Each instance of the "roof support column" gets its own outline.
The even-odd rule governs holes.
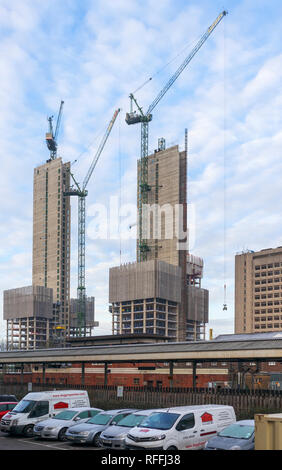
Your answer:
[[[81,385],[84,386],[85,384],[85,364],[83,361],[81,364]]]
[[[172,388],[173,386],[173,361],[170,361],[169,364],[169,387]]]
[[[196,361],[193,361],[192,366],[192,385],[193,389],[197,388],[197,383],[196,368],[197,364]]]
[[[46,378],[46,364],[44,363],[42,363],[42,383],[45,384]]]
[[[22,363],[21,366],[21,377],[20,382],[22,386],[24,382],[24,363]]]
[[[107,386],[108,382],[108,364],[106,361],[104,364],[104,386]]]

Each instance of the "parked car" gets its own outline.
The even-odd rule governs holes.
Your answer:
[[[33,392],[27,394],[15,407],[12,411],[8,412],[1,421],[0,430],[12,434],[22,434],[26,436],[33,436],[33,426],[43,420],[56,415],[64,409],[75,407],[90,407],[89,397],[87,391],[83,390],[55,390],[51,391]]]
[[[100,445],[100,436],[101,432],[105,430],[109,425],[114,424],[118,424],[124,417],[137,411],[139,411],[135,409],[121,409],[115,410],[105,411],[98,414],[95,417],[91,418],[84,423],[75,425],[69,428],[65,435],[67,440],[73,443],[78,443],[92,445],[96,447]]]
[[[18,401],[18,400],[15,395],[5,394],[1,395],[0,396],[0,401],[1,403],[5,402],[10,403],[17,403]]]
[[[170,450],[192,450],[204,448],[205,443],[211,435],[215,435],[225,427],[230,424],[236,421],[234,409],[230,406],[208,404],[210,405],[202,405],[168,408],[170,409],[155,412],[146,418],[136,427],[131,430],[127,435],[125,443],[127,449]]]
[[[65,440],[65,433],[69,427],[78,423],[76,422],[82,423],[104,410],[96,408],[80,407],[78,408],[71,408],[63,411],[59,413],[53,418],[46,420],[40,422],[34,426],[33,431],[33,436],[46,439],[54,439]]]
[[[5,402],[0,402],[0,422],[4,415],[10,411],[12,411],[15,406],[16,406],[17,402],[11,402],[9,401],[7,402],[3,401]]]
[[[102,447],[116,449],[125,449],[125,439],[129,431],[134,427],[138,425],[148,416],[158,410],[154,410],[142,410],[135,413],[130,414],[120,420],[118,424],[114,423],[110,424],[100,435],[100,444]]]
[[[219,431],[218,435],[208,440],[205,446],[205,450],[254,450],[255,436],[255,420],[241,420],[228,426],[220,432]]]

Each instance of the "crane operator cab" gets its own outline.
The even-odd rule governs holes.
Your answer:
[[[128,125],[134,124],[142,122],[150,122],[152,119],[152,114],[147,115],[137,114],[136,110],[132,112],[126,114],[125,120]]]

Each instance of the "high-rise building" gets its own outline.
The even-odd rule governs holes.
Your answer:
[[[138,223],[142,222],[142,228],[143,250],[145,243],[146,253],[146,260],[141,256],[139,239],[137,239],[137,262],[110,269],[109,292],[110,310],[113,316],[113,334],[138,333],[149,333],[166,335],[173,341],[195,340],[205,338],[205,324],[208,320],[208,291],[201,288],[200,282],[203,272],[203,262],[199,259],[201,264],[199,272],[194,271],[195,260],[191,259],[188,253],[187,210],[187,151],[180,152],[177,145],[166,149],[164,139],[160,140],[158,149],[148,157],[147,163],[148,183],[149,188],[146,207],[142,206],[142,217],[140,217],[140,202],[137,201]],[[137,180],[139,186],[141,182],[141,165],[139,160]]]
[[[274,249],[270,248],[255,252],[250,250],[240,253],[235,256],[235,333],[273,332],[282,330],[282,246]]]
[[[33,224],[33,250],[32,273],[32,284],[38,286],[43,286],[53,289],[54,312],[54,318],[55,328],[63,329],[67,336],[69,332],[70,285],[70,234],[71,218],[70,197],[63,194],[70,185],[70,172],[69,174],[70,163],[63,163],[61,158],[49,159],[45,164],[39,166],[34,169],[34,181]]]

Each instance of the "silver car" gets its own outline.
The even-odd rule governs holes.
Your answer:
[[[125,449],[125,440],[126,436],[130,430],[132,428],[139,425],[145,418],[154,412],[159,411],[154,409],[155,410],[142,410],[128,415],[119,421],[118,424],[114,423],[110,424],[100,435],[100,445],[105,448],[118,449]]]
[[[113,410],[107,411],[102,412],[91,418],[82,424],[77,424],[68,429],[65,435],[66,439],[71,443],[78,443],[92,445],[96,447],[100,446],[100,436],[101,432],[105,430],[108,426],[112,424],[116,424],[122,419],[128,415],[137,411],[139,411],[135,409],[121,409],[117,410]]]
[[[60,412],[53,418],[48,419],[40,422],[34,426],[33,431],[33,436],[48,439],[54,439],[65,440],[65,433],[69,427],[79,422],[84,422],[104,410],[96,408],[80,407],[73,407]]]

